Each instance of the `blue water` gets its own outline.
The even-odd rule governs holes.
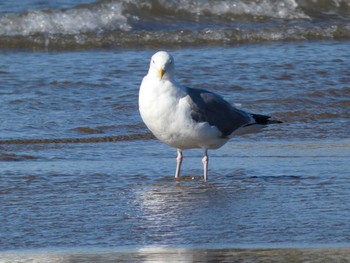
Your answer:
[[[219,150],[209,152],[209,182],[203,183],[202,176],[201,150],[184,151],[183,176],[179,182],[174,180],[176,151],[150,137],[139,115],[137,102],[139,85],[148,68],[150,56],[159,48],[143,48],[113,47],[89,49],[66,48],[53,50],[17,49],[5,48],[0,50],[0,199],[0,251],[19,251],[37,249],[44,251],[81,251],[134,249],[148,247],[185,248],[193,249],[204,248],[319,247],[348,246],[350,239],[349,180],[350,172],[349,159],[350,55],[349,41],[291,41],[229,45],[165,46],[175,57],[177,79],[188,86],[208,89],[219,93],[236,106],[252,112],[269,114],[285,123],[267,128],[261,133],[235,138]],[[63,1],[43,7],[39,2],[27,3],[33,9],[71,8],[70,3]],[[6,2],[6,12],[21,12],[29,8],[26,4],[15,7]],[[113,142],[103,138],[119,138]]]
[[[349,24],[350,20],[350,2],[346,0],[327,1],[319,0],[287,0],[239,1],[235,0],[215,1],[166,0],[144,2],[139,0],[92,0],[68,1],[64,0],[56,1],[21,1],[16,0],[0,2],[0,48],[35,50],[72,50],[119,47],[128,48],[141,48],[188,47],[208,45],[223,46],[231,46],[240,43],[253,43],[287,41],[322,40],[350,40]]]
[[[230,101],[252,111],[268,113],[286,122],[282,125],[274,126],[258,134],[234,139],[220,150],[210,152],[209,183],[202,182],[201,151],[184,151],[183,178],[179,183],[173,179],[176,151],[154,139],[96,143],[44,143],[34,144],[24,141],[13,144],[20,139],[88,138],[147,133],[137,110],[138,86],[148,67],[148,60],[153,51],[102,51],[49,53],[3,52],[1,61],[2,81],[2,130],[1,159],[0,197],[1,201],[1,249],[99,248],[136,247],[151,245],[177,247],[233,247],[245,245],[288,245],[343,244],[349,241],[348,205],[349,150],[347,110],[341,105],[347,105],[346,67],[331,67],[345,62],[347,43],[299,43],[258,46],[243,46],[223,49],[213,48],[174,50],[179,78],[188,85],[207,88],[221,93]],[[315,51],[323,52],[331,49],[338,51],[329,57],[314,55]],[[308,63],[298,64],[299,58],[308,57]],[[291,76],[282,78],[284,72]]]

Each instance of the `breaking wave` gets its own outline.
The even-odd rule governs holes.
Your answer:
[[[229,45],[240,42],[275,41],[289,41],[309,39],[350,39],[350,2],[345,0],[324,1],[320,0],[252,0],[248,1],[230,0],[223,1],[205,0],[173,0],[169,1],[161,0],[144,1],[138,0],[102,0],[89,4],[79,5],[63,9],[28,10],[23,12],[11,13],[3,12],[0,16],[0,48],[38,48],[71,49],[106,47],[153,46],[225,44]]]

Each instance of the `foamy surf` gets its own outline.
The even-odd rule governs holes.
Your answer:
[[[168,46],[230,45],[243,42],[278,41],[291,41],[309,39],[350,39],[350,2],[343,0],[325,2],[320,0],[315,1],[309,0],[305,1],[287,0],[279,1],[271,0],[249,1],[191,1],[187,0],[173,1],[156,0],[147,2],[136,0],[115,1],[99,1],[83,5],[72,6],[64,9],[53,8],[12,12],[4,10],[0,18],[0,48],[37,48],[70,49],[111,47]]]
[[[126,31],[130,29],[126,17],[122,15],[121,3],[112,4],[94,5],[87,7],[78,7],[66,10],[40,10],[28,11],[24,13],[4,15],[0,18],[0,36],[28,36],[36,34],[51,34],[72,35],[91,32],[97,33],[108,30],[121,30]]]

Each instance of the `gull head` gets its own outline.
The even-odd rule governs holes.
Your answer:
[[[153,76],[160,80],[171,79],[173,78],[174,72],[174,60],[172,56],[167,52],[163,51],[159,51],[152,56],[150,64],[149,73],[147,73]]]

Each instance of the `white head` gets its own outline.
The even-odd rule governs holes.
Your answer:
[[[159,51],[153,55],[151,59],[150,66],[148,74],[153,76],[159,79],[159,80],[168,79],[172,79],[174,74],[174,68],[175,70],[174,64],[174,60],[173,58],[168,52],[164,51]]]

